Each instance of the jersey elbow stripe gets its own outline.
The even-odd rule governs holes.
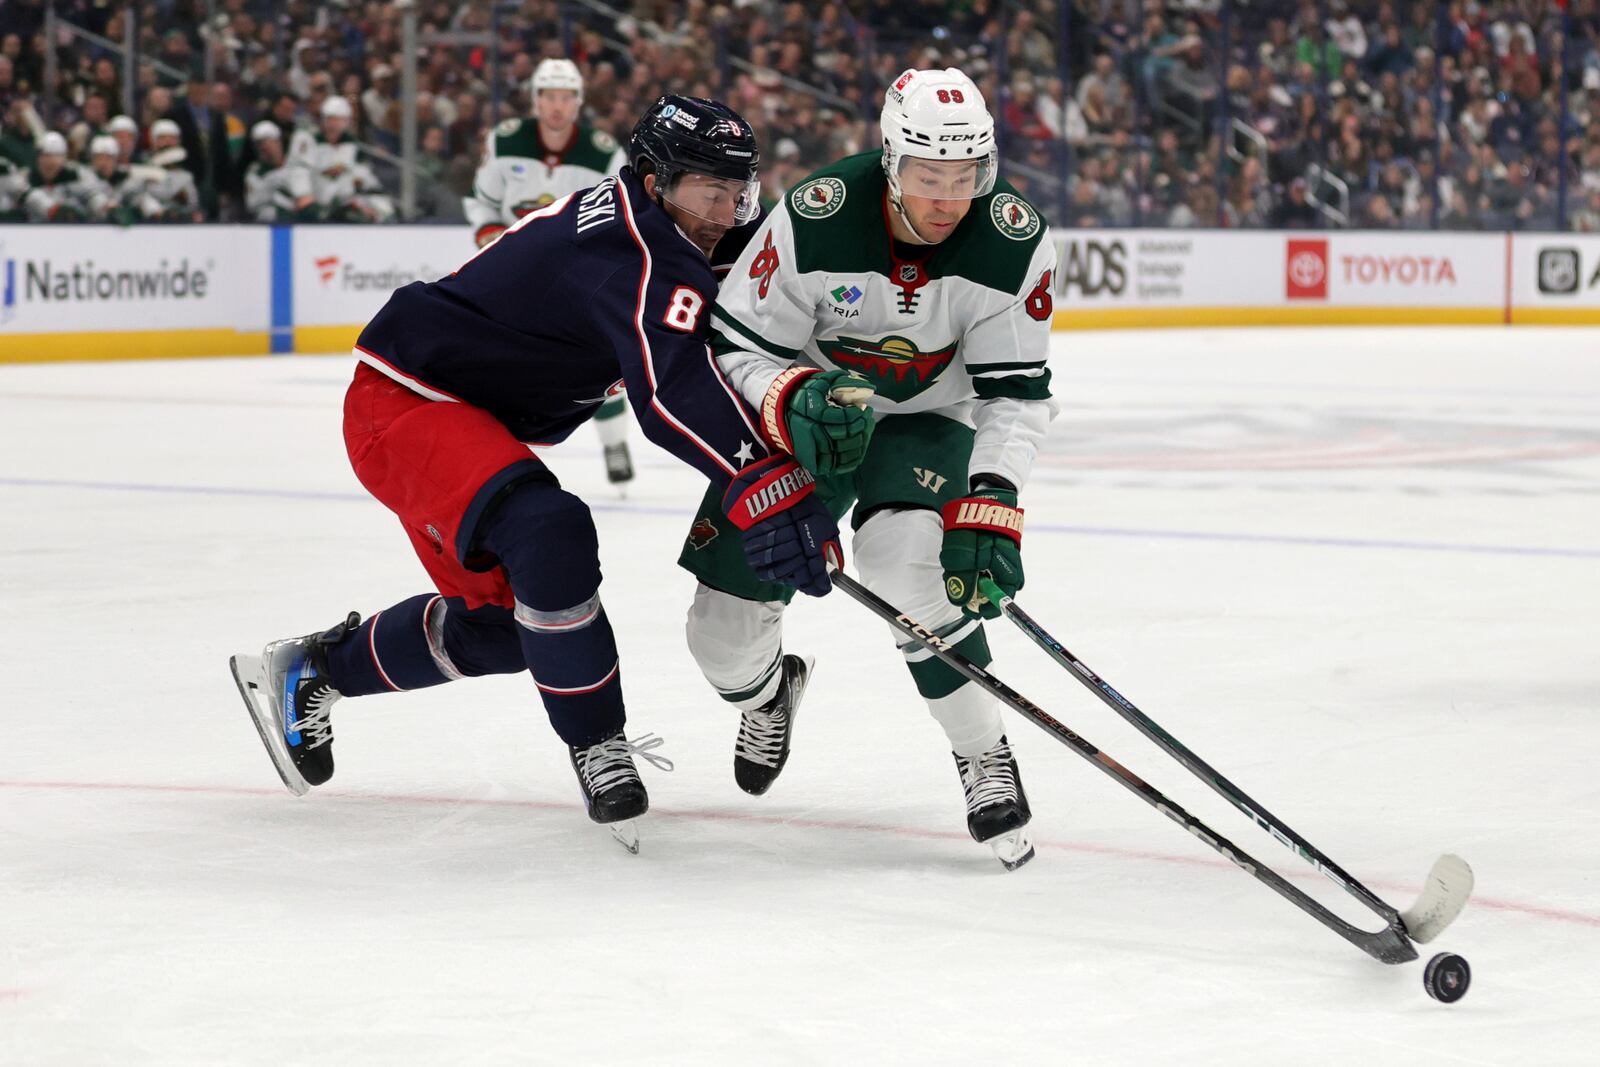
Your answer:
[[[790,361],[798,360],[803,354],[800,349],[793,349],[778,345],[764,339],[740,322],[723,308],[719,303],[713,306],[713,319],[721,321],[730,327],[751,346],[758,352],[783,360]]]
[[[634,320],[651,394],[649,408],[657,413],[665,423],[692,442],[721,470],[731,476],[737,475],[737,469],[672,414],[660,401],[650,345],[644,329],[643,320],[653,261],[647,246],[638,230],[626,189],[620,189],[618,198],[623,208],[623,215],[631,235],[642,255],[642,268],[637,296]]]

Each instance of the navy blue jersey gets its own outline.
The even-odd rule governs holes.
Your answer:
[[[623,384],[646,436],[723,486],[747,463],[766,455],[753,411],[722,376],[707,345],[710,313],[718,284],[707,258],[649,197],[628,167],[620,174],[526,215],[448,278],[401,287],[360,334],[355,351],[363,361],[428,397],[473,404],[490,412],[520,440],[536,443],[558,442],[591,417],[614,388]],[[730,263],[757,223],[732,230],[712,258]]]

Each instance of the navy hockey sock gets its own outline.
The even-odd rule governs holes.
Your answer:
[[[511,612],[490,606],[469,611],[463,600],[433,594],[417,595],[369,617],[351,637],[328,651],[328,674],[341,694],[347,697],[431,687],[460,677],[521,671],[525,665]]]
[[[504,566],[516,599],[515,620],[523,654],[556,733],[569,745],[586,747],[622,731],[625,721],[618,655],[614,634],[599,600],[600,573],[597,536],[588,508],[576,497],[544,481],[517,484],[480,523],[476,544],[494,553]]]

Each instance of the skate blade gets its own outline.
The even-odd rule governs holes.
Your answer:
[[[294,767],[286,745],[274,745],[277,729],[272,697],[265,684],[265,671],[261,657],[246,655],[237,655],[230,658],[230,667],[239,690],[262,742],[283,784],[296,796],[305,796],[311,787]]]
[[[1034,858],[1035,851],[1027,831],[1023,828],[993,838],[986,842],[991,848],[995,856],[1007,871],[1012,871],[1024,865]]]
[[[606,827],[616,841],[631,854],[638,855],[640,846],[640,838],[635,819],[628,819],[617,822],[606,824]]]

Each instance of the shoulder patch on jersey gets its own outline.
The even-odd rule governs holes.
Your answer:
[[[516,117],[512,117],[504,120],[496,126],[495,132],[497,136],[510,136],[518,132],[521,126],[522,120]]]
[[[846,198],[846,186],[840,179],[833,177],[820,177],[807,182],[796,188],[790,195],[790,204],[794,211],[804,218],[819,219],[831,216],[841,208]]]
[[[600,151],[608,153],[614,152],[617,148],[617,142],[613,136],[603,130],[593,130],[591,139],[593,146]]]
[[[1026,202],[1013,194],[1002,192],[994,196],[990,205],[990,217],[997,229],[1007,238],[1020,241],[1029,239],[1039,231],[1041,223],[1039,214]]]

